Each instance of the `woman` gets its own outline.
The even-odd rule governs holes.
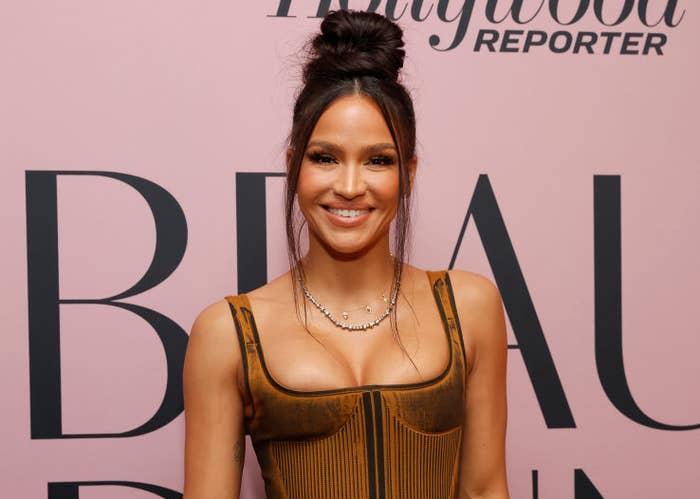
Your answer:
[[[498,290],[487,278],[465,271],[427,272],[404,262],[410,193],[417,165],[415,153],[415,118],[410,96],[398,80],[404,56],[401,28],[378,14],[337,10],[323,20],[320,33],[313,39],[300,93],[295,106],[287,156],[287,232],[292,270],[250,293],[221,300],[202,311],[192,327],[184,368],[186,426],[184,499],[238,498],[247,432],[251,435],[269,498],[508,498],[505,465],[506,398],[505,379],[507,347],[503,311]],[[297,204],[308,230],[308,249],[301,258],[295,212]],[[390,249],[390,224],[395,223],[393,255]]]

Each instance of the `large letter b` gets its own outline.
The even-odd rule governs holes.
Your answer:
[[[122,173],[94,171],[26,171],[26,194],[29,346],[31,419],[31,435],[33,439],[95,437],[124,437],[147,433],[165,425],[178,416],[183,409],[181,372],[188,338],[187,333],[171,319],[151,309],[132,304],[115,301],[139,294],[160,284],[177,268],[184,254],[187,242],[187,225],[183,211],[173,196],[157,184],[142,178]],[[63,435],[61,428],[60,334],[59,317],[61,304],[98,304],[115,306],[133,312],[151,325],[163,344],[167,363],[167,385],[161,405],[151,419],[133,430],[117,434]],[[107,298],[59,299],[58,259],[57,175],[86,175],[107,177],[126,183],[143,196],[153,215],[156,233],[155,251],[149,267],[141,279],[127,290]]]

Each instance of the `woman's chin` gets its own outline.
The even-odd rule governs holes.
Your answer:
[[[346,241],[330,240],[321,241],[322,245],[328,252],[328,253],[337,258],[350,260],[351,259],[355,259],[364,255],[371,251],[376,245],[376,240],[360,240],[354,238]]]
[[[361,245],[327,245],[326,247],[330,254],[335,257],[339,259],[346,260],[350,260],[355,259],[367,253],[370,247]]]

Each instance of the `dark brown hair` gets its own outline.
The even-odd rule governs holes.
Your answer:
[[[403,264],[407,259],[407,243],[410,221],[409,201],[410,183],[408,165],[415,152],[416,138],[415,114],[411,97],[399,78],[405,55],[402,29],[395,23],[380,14],[348,10],[330,11],[321,24],[321,32],[312,38],[307,48],[307,61],[303,68],[303,83],[294,105],[292,126],[289,138],[290,153],[287,163],[285,214],[289,258],[293,277],[299,276],[303,281],[304,273],[300,255],[299,238],[303,223],[297,227],[294,218],[294,207],[299,173],[309,138],[319,118],[332,102],[344,95],[362,95],[371,98],[379,107],[397,147],[399,171],[399,199],[395,221],[394,276],[391,294],[396,292],[401,279]],[[396,324],[396,306],[390,318],[393,331],[403,351]],[[297,288],[295,283],[294,298],[298,305]],[[304,300],[304,314],[306,318],[306,304]]]

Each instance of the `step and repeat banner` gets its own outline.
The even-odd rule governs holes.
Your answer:
[[[396,18],[405,31],[408,52],[403,79],[415,99],[419,143],[411,263],[429,269],[458,268],[481,273],[497,283],[504,299],[509,333],[507,462],[512,498],[545,499],[700,498],[700,376],[697,298],[700,294],[700,200],[700,5],[691,0],[381,0],[149,1],[26,0],[5,4],[0,19],[0,138],[2,249],[1,415],[0,496],[13,498],[84,499],[182,497],[184,430],[181,371],[189,330],[198,311],[227,295],[250,290],[287,269],[282,211],[284,151],[302,59],[301,47],[330,8],[372,10]],[[241,497],[264,498],[257,462],[249,441]]]

